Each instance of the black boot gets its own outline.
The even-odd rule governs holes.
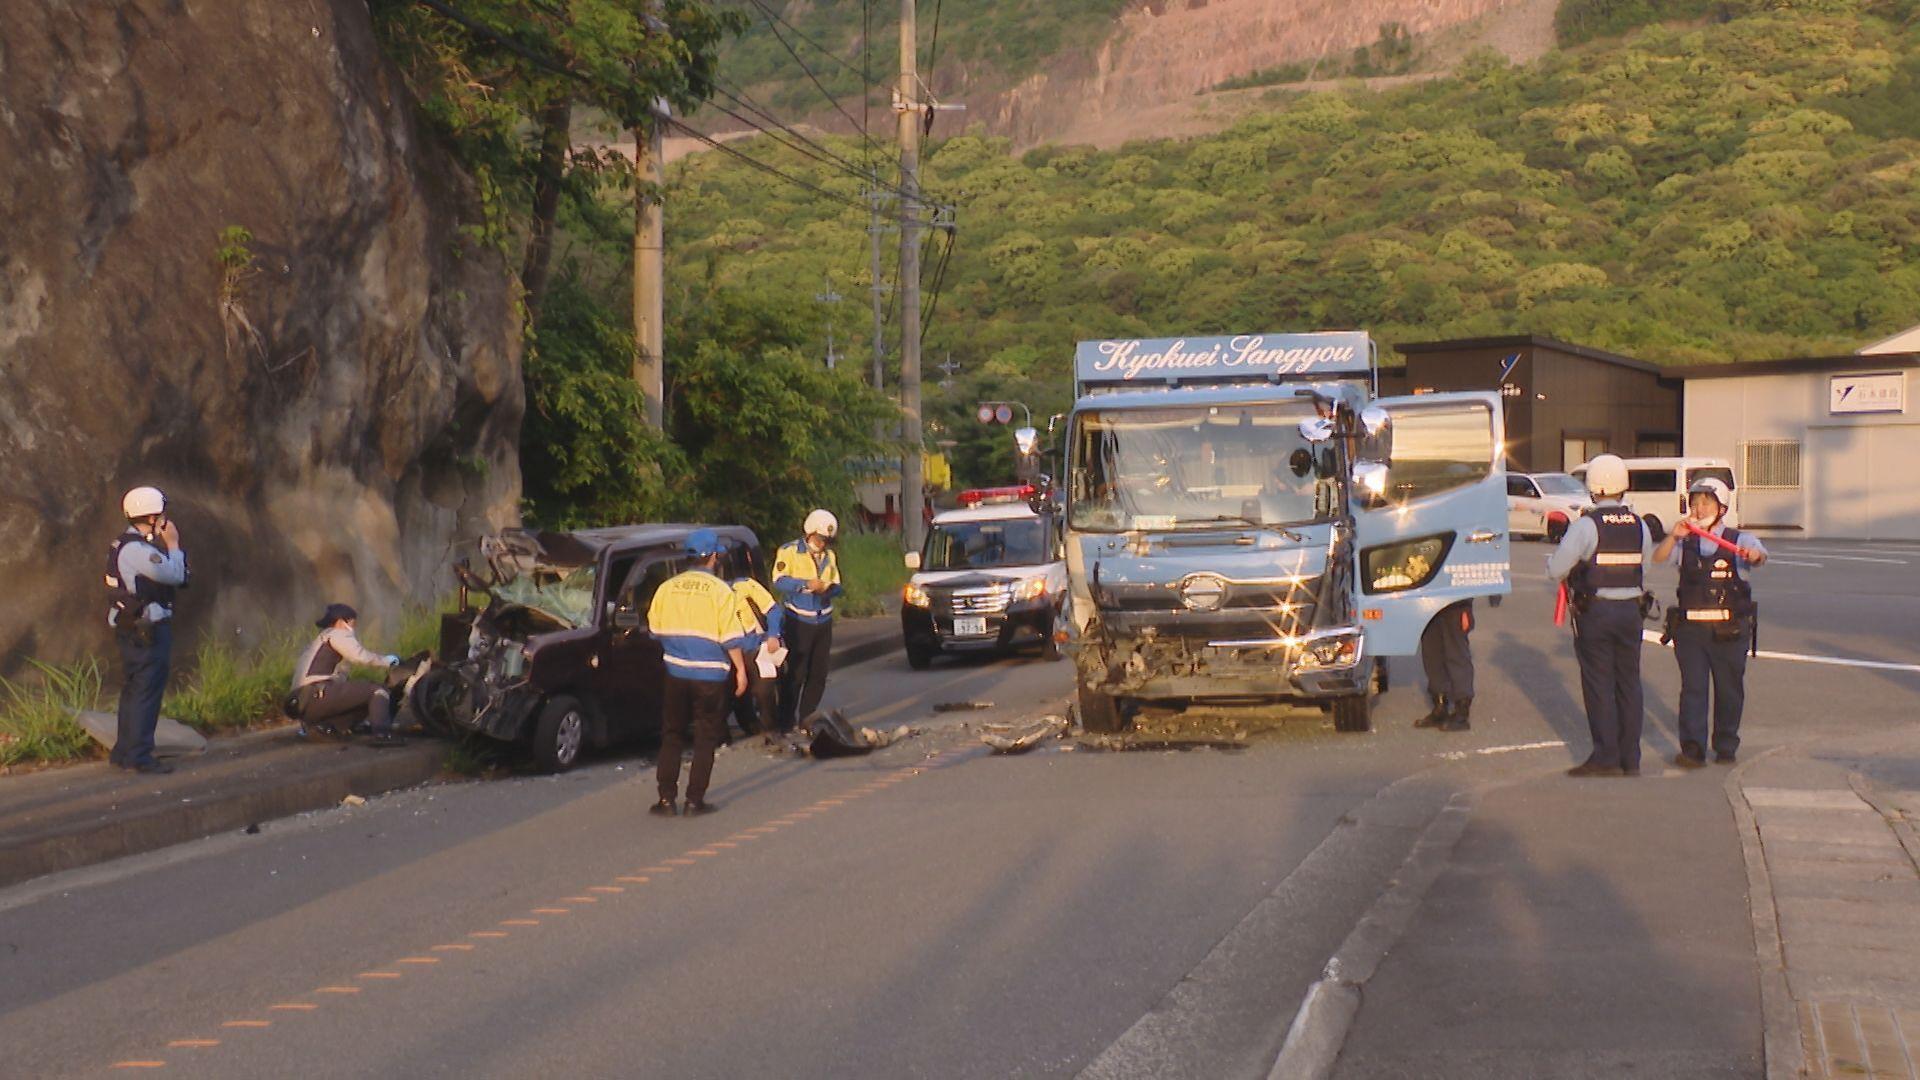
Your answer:
[[[1449,714],[1449,708],[1446,698],[1438,694],[1432,694],[1431,698],[1433,705],[1432,711],[1414,722],[1413,726],[1417,728],[1431,728],[1440,727]]]
[[[1469,718],[1471,698],[1460,698],[1452,700],[1449,712],[1437,725],[1442,732],[1462,732],[1470,730],[1470,722]]]

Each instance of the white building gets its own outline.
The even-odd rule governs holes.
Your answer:
[[[1848,356],[1727,363],[1667,370],[1684,379],[1683,426],[1685,454],[1721,457],[1733,463],[1739,491],[1740,524],[1745,527],[1782,530],[1807,537],[1920,540],[1920,416],[1915,407],[1920,384],[1920,326]]]

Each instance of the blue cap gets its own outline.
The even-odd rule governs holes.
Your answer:
[[[722,553],[725,549],[725,545],[716,531],[710,528],[701,528],[690,532],[685,541],[685,551],[691,556],[702,558]]]

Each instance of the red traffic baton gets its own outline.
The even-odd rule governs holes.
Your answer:
[[[1556,627],[1561,626],[1565,624],[1569,602],[1569,592],[1566,584],[1563,580],[1558,587],[1556,597],[1553,620]]]
[[[1698,536],[1708,540],[1729,552],[1739,556],[1744,557],[1739,547],[1723,537],[1699,530],[1691,526],[1686,520],[1683,519],[1675,524],[1676,531]]]

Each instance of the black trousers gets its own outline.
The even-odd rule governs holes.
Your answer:
[[[1423,632],[1420,645],[1420,655],[1430,695],[1464,701],[1474,696],[1474,670],[1469,638],[1473,625],[1473,603],[1470,599],[1447,606],[1435,615]]]
[[[747,694],[734,698],[732,714],[743,732],[749,735],[775,731],[779,721],[780,676],[765,677],[760,675],[755,657],[757,650],[748,650],[747,655],[749,690]]]
[[[155,733],[169,674],[172,645],[171,619],[152,624],[151,632],[141,641],[128,634],[119,634],[116,639],[124,670],[125,681],[117,703],[117,735],[109,760],[114,764],[129,767],[152,762]]]
[[[364,713],[374,736],[388,734],[391,727],[391,693],[384,687],[362,681],[338,679],[310,685],[302,689],[301,718],[303,723],[328,727],[343,734],[351,732],[354,722]]]
[[[1595,598],[1575,618],[1575,644],[1580,667],[1582,693],[1593,745],[1587,762],[1600,766],[1639,767],[1644,708],[1640,666],[1643,618],[1638,600],[1607,600]]]
[[[823,698],[829,672],[833,621],[813,625],[789,614],[783,625],[783,639],[789,651],[781,692],[781,731],[792,730],[798,721],[811,716],[818,708]]]
[[[682,756],[691,731],[693,753],[688,772],[687,797],[689,803],[703,802],[709,784],[716,751],[725,734],[726,716],[731,697],[733,675],[730,671],[726,681],[697,681],[668,675],[662,694],[661,736],[656,771],[659,798],[672,801],[677,795]]]
[[[1682,680],[1677,721],[1682,748],[1703,756],[1708,742],[1708,703],[1712,700],[1711,746],[1717,754],[1733,756],[1740,745],[1739,729],[1744,707],[1744,678],[1751,641],[1751,630],[1726,641],[1715,640],[1713,624],[1682,622],[1674,628],[1673,645]]]

